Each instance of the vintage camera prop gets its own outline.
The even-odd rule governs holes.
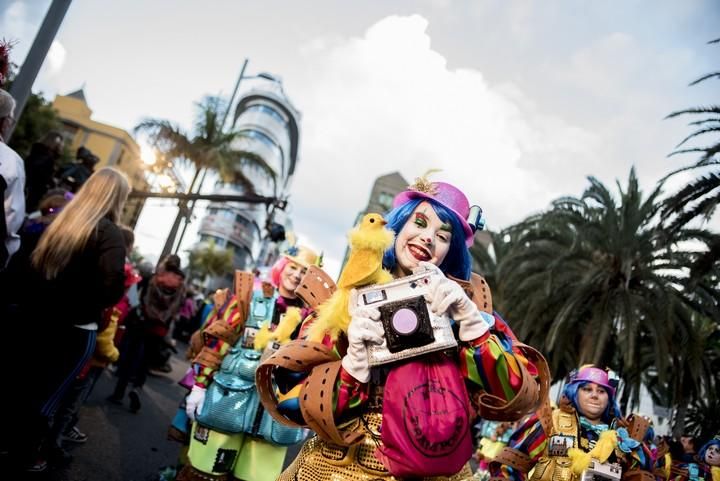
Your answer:
[[[615,463],[601,463],[593,459],[587,469],[582,472],[580,481],[620,481],[622,473],[622,469],[620,465]]]
[[[382,345],[368,344],[370,366],[376,366],[440,350],[457,347],[448,315],[437,316],[431,312],[424,297],[429,285],[432,271],[426,271],[392,281],[386,284],[369,286],[358,291],[357,305],[376,307],[380,313],[385,335],[385,341]]]

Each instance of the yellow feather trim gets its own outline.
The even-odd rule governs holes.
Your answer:
[[[594,448],[590,452],[591,456],[602,463],[606,462],[617,446],[617,433],[613,430],[607,430],[601,434]]]
[[[672,461],[672,457],[668,452],[664,457],[665,462],[664,469],[665,477],[666,479],[670,479]]]
[[[272,337],[272,335],[267,325],[265,325],[256,333],[254,341],[254,349],[258,351],[263,351]]]
[[[346,334],[351,318],[349,311],[350,293],[350,289],[338,289],[331,297],[320,305],[317,309],[317,318],[308,330],[307,340],[315,342],[322,342],[326,334],[330,335],[331,339],[336,340],[341,332]],[[376,280],[371,284],[384,284],[389,282],[394,279],[391,274],[383,269],[381,269],[375,274]]]
[[[321,342],[328,332],[333,340],[337,339],[340,332],[346,332],[350,321],[350,315],[348,310],[348,306],[350,298],[350,291],[347,289],[338,289],[334,294],[317,308],[318,317],[309,329],[307,339],[313,342]]]
[[[720,481],[720,466],[714,466],[711,468],[712,480],[715,481]]]
[[[568,451],[568,456],[572,462],[571,468],[576,475],[579,475],[590,465],[591,459],[590,453],[584,451],[578,448],[569,448]]]
[[[270,340],[277,341],[280,345],[289,341],[292,334],[301,321],[301,312],[299,308],[290,306],[282,316],[275,330],[271,331],[267,325],[263,326],[258,332],[255,337],[254,345],[254,349],[260,351],[264,350]]]
[[[585,452],[577,448],[569,448],[568,455],[572,462],[572,470],[576,475],[580,475],[590,464],[590,462],[593,458],[601,463],[605,463],[617,446],[617,433],[613,430],[607,430],[601,434],[594,448],[589,452]]]
[[[295,307],[288,307],[284,315],[276,328],[272,333],[272,337],[280,344],[284,344],[289,341],[291,336],[301,321],[301,312],[299,308]]]

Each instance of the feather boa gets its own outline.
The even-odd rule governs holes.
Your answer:
[[[283,344],[289,341],[290,337],[297,327],[301,320],[301,313],[299,308],[295,307],[288,307],[281,319],[275,330],[271,331],[268,325],[264,325],[258,332],[255,337],[254,344],[254,349],[260,351],[264,350],[267,345],[271,340]]]
[[[602,463],[606,462],[609,457],[617,446],[617,433],[613,430],[607,430],[601,434],[595,446],[590,452],[586,452],[578,448],[569,448],[568,455],[572,462],[572,469],[575,474],[579,476],[589,466],[592,458]]]

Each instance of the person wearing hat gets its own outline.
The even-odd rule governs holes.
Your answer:
[[[682,452],[684,448],[679,441],[674,442],[672,447],[666,457],[666,476],[669,481],[720,481],[720,433],[702,446],[697,453],[697,455],[687,456]]]
[[[272,419],[260,409],[256,415],[258,422],[246,431],[233,433],[223,432],[203,423],[202,413],[207,390],[211,388],[214,376],[233,345],[233,351],[244,349],[257,355],[251,357],[259,362],[261,355],[296,337],[300,323],[310,312],[295,292],[309,266],[321,267],[322,258],[309,248],[301,246],[291,246],[270,269],[269,282],[257,278],[250,282],[253,302],[248,310],[255,315],[256,311],[254,301],[258,298],[269,300],[274,306],[259,325],[255,325],[244,315],[242,286],[235,285],[235,293],[230,293],[228,289],[218,291],[214,297],[214,307],[203,324],[202,332],[204,344],[194,361],[195,383],[186,399],[186,414],[193,423],[188,454],[189,462],[178,475],[179,480],[237,479],[257,481],[274,480],[281,471],[287,448],[264,439],[257,432],[260,425]]]
[[[626,418],[621,416],[616,399],[617,380],[612,379],[608,371],[591,365],[584,365],[571,373],[565,386],[559,407],[553,410],[543,408],[529,418],[512,434],[508,445],[490,464],[490,472],[493,477],[499,479],[525,480],[532,469],[530,481],[549,481],[555,479],[562,479],[570,481],[585,479],[586,474],[608,479],[639,480],[644,479],[652,481],[657,467],[657,449],[652,443],[654,432],[650,421],[645,417],[633,414]]]
[[[311,427],[317,434],[306,442],[298,456],[278,479],[284,481],[299,479],[328,480],[392,480],[408,478],[440,480],[469,479],[472,475],[468,462],[472,455],[470,411],[477,407],[473,399],[481,391],[493,395],[499,407],[508,405],[517,393],[535,388],[534,394],[525,397],[530,409],[537,404],[536,365],[510,348],[515,337],[501,318],[493,312],[490,293],[484,280],[472,272],[469,247],[473,245],[475,231],[483,226],[480,207],[471,207],[465,194],[455,186],[444,182],[432,182],[424,176],[395,197],[392,210],[384,216],[385,225],[394,235],[394,240],[381,257],[382,266],[391,276],[393,285],[401,285],[406,277],[431,272],[427,293],[418,313],[426,306],[435,316],[446,318],[455,328],[442,332],[457,348],[439,350],[378,366],[371,366],[368,345],[385,346],[387,341],[379,310],[369,306],[356,308],[351,299],[357,299],[357,291],[351,293],[349,309],[351,319],[348,325],[320,326],[320,336],[312,318],[305,321],[301,332],[306,338],[281,348],[276,357],[265,361],[257,375],[259,381],[267,368],[278,386],[291,386],[279,390],[276,399],[261,397],[266,408],[275,410],[276,419]],[[326,357],[320,361],[292,356],[309,346]],[[403,391],[402,381],[415,382],[415,374],[420,371],[429,373],[417,385],[419,389]],[[447,407],[436,411],[423,410],[423,399],[433,399]],[[406,449],[396,449],[388,455],[388,435],[393,435],[396,448],[404,443]],[[447,379],[459,383],[448,389]],[[405,316],[407,309],[399,309],[396,314]],[[293,364],[307,366],[306,370],[298,370]],[[427,366],[440,366],[439,370],[429,371]],[[288,365],[280,364],[286,356]],[[435,372],[445,377],[431,377]]]
[[[699,458],[703,465],[703,471],[710,474],[705,478],[709,481],[720,481],[720,434],[716,434],[715,437],[702,446],[699,452]]]

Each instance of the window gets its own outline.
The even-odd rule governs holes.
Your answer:
[[[268,115],[273,118],[279,122],[283,125],[287,125],[287,122],[283,116],[278,112],[274,109],[269,106],[261,104],[256,104],[247,108],[245,112],[255,112],[262,113]]]
[[[378,202],[382,207],[382,208],[386,210],[390,210],[392,206],[393,199],[394,197],[390,194],[386,192],[380,192],[379,196],[378,197]]]

